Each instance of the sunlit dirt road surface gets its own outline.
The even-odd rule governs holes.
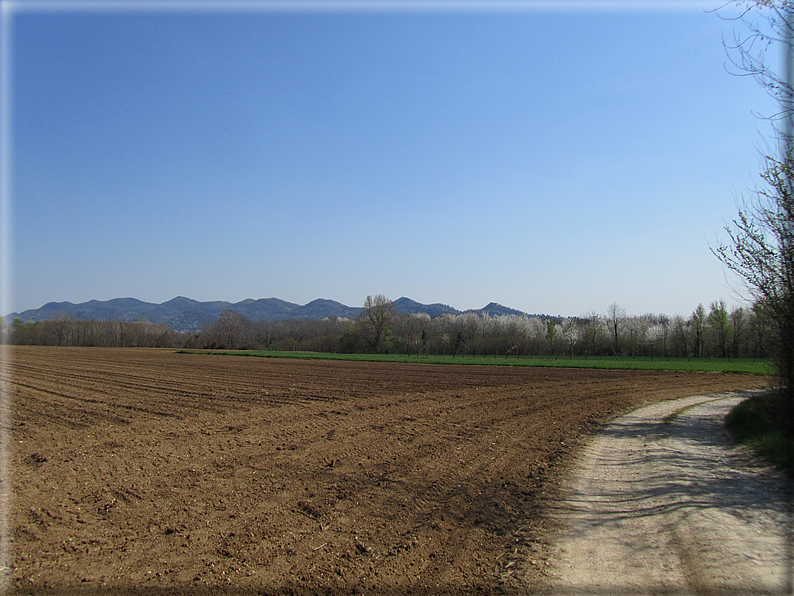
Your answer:
[[[166,350],[21,347],[13,349],[13,565],[4,578],[17,594],[520,594],[533,592],[548,572],[547,515],[560,489],[564,469],[583,439],[619,413],[663,400],[764,386],[768,379],[744,375],[312,361],[181,354]]]
[[[763,464],[743,447],[735,445],[724,427],[724,418],[732,407],[747,397],[746,391],[716,396],[701,396],[644,407],[613,422],[587,446],[582,460],[572,471],[568,497],[556,506],[564,528],[552,550],[550,575],[555,578],[547,593],[562,596],[607,594],[636,596],[653,594],[747,596],[792,594],[794,528],[791,517],[791,483],[783,474]]]

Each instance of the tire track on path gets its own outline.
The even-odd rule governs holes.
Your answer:
[[[693,397],[641,408],[613,422],[586,448],[569,486],[569,495],[554,514],[563,527],[552,549],[550,574],[553,578],[544,593],[557,595],[656,594],[694,595],[715,594],[792,594],[792,540],[791,483],[783,475],[760,464],[745,448],[736,445],[722,425],[729,410],[748,396],[749,391],[729,394]]]

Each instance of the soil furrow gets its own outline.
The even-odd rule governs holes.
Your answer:
[[[560,483],[560,469],[582,439],[609,419],[641,404],[690,395],[764,386],[767,379],[749,376],[287,360],[184,355],[165,350],[15,347],[13,352],[14,416],[14,567],[8,581],[21,593],[54,594],[70,588],[88,593],[131,594],[168,590],[172,593],[362,593],[498,594],[525,590],[543,575],[545,516]]]

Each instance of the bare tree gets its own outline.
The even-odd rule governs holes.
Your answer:
[[[626,318],[626,311],[615,303],[612,303],[608,308],[605,317],[606,322],[613,340],[613,352],[616,357],[618,354],[619,348],[620,330],[623,325]]]
[[[202,332],[206,345],[211,348],[232,349],[237,349],[246,345],[246,341],[247,329],[250,322],[235,311],[226,308],[221,314],[217,320],[205,326]]]
[[[673,352],[687,358],[690,358],[689,343],[689,327],[684,318],[679,315],[675,315],[671,320],[672,334],[672,346]]]
[[[671,319],[667,315],[662,313],[658,317],[658,323],[660,327],[661,331],[660,336],[662,340],[662,356],[666,357],[668,354],[668,341],[670,330],[671,323]]]
[[[603,335],[603,326],[600,316],[595,312],[591,312],[582,317],[583,333],[583,338],[585,355],[596,355],[599,342],[599,337]]]
[[[762,306],[759,312],[768,318],[775,332],[772,355],[778,370],[782,386],[787,388],[788,401],[794,402],[794,199],[788,182],[794,173],[794,156],[789,153],[784,161],[767,156],[767,170],[761,175],[767,187],[758,189],[752,202],[746,203],[731,226],[725,228],[730,239],[729,243],[719,245],[713,252],[730,270],[737,274],[756,303]]]
[[[772,354],[784,392],[789,428],[794,429],[794,180],[794,42],[794,0],[746,0],[733,2],[744,10],[740,17],[750,33],[734,36],[734,43],[726,47],[739,75],[750,76],[780,104],[779,113],[770,116],[780,148],[780,157],[766,156],[765,170],[762,174],[764,185],[753,193],[753,200],[746,202],[731,226],[725,226],[731,241],[714,250],[717,257],[742,280],[756,303],[763,307],[758,310],[770,321],[775,337]],[[771,48],[784,51],[784,66],[781,70],[770,63],[768,56]]]
[[[391,327],[395,314],[393,302],[380,294],[373,297],[367,296],[358,321],[362,336],[376,354],[383,349],[391,336]]]
[[[791,60],[792,38],[792,13],[794,9],[794,0],[735,0],[724,5],[718,12],[727,10],[729,6],[735,6],[739,11],[738,15],[724,17],[744,25],[740,30],[735,30],[731,40],[723,42],[734,73],[738,76],[753,78],[772,97],[777,100],[780,107],[778,112],[760,116],[771,121],[776,129],[776,134],[783,136],[784,146],[791,143],[791,132],[789,124],[794,113],[793,92],[789,64]],[[786,63],[784,69],[779,67],[781,49]],[[770,62],[770,51],[773,57]]]
[[[735,357],[740,357],[744,352],[745,331],[747,319],[747,315],[745,311],[742,307],[737,307],[731,311],[729,317],[730,321],[731,343],[731,354]]]

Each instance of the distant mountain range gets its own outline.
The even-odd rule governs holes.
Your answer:
[[[92,300],[78,304],[67,302],[50,302],[40,308],[7,315],[5,319],[8,324],[17,317],[28,323],[66,316],[81,320],[130,321],[146,320],[152,323],[164,323],[175,330],[183,332],[199,331],[203,326],[216,320],[224,310],[230,309],[251,320],[322,319],[331,316],[353,318],[359,315],[361,308],[346,306],[333,300],[317,299],[303,306],[275,298],[257,299],[248,299],[235,303],[220,301],[203,302],[183,297],[177,297],[160,304],[146,302],[133,298],[118,298],[105,301]],[[459,314],[463,312],[444,304],[422,304],[407,298],[403,297],[394,301],[396,311],[408,314],[426,313],[432,318],[446,313]],[[492,302],[483,308],[469,311],[479,315],[524,315],[527,314]],[[533,315],[548,319],[547,315]]]

